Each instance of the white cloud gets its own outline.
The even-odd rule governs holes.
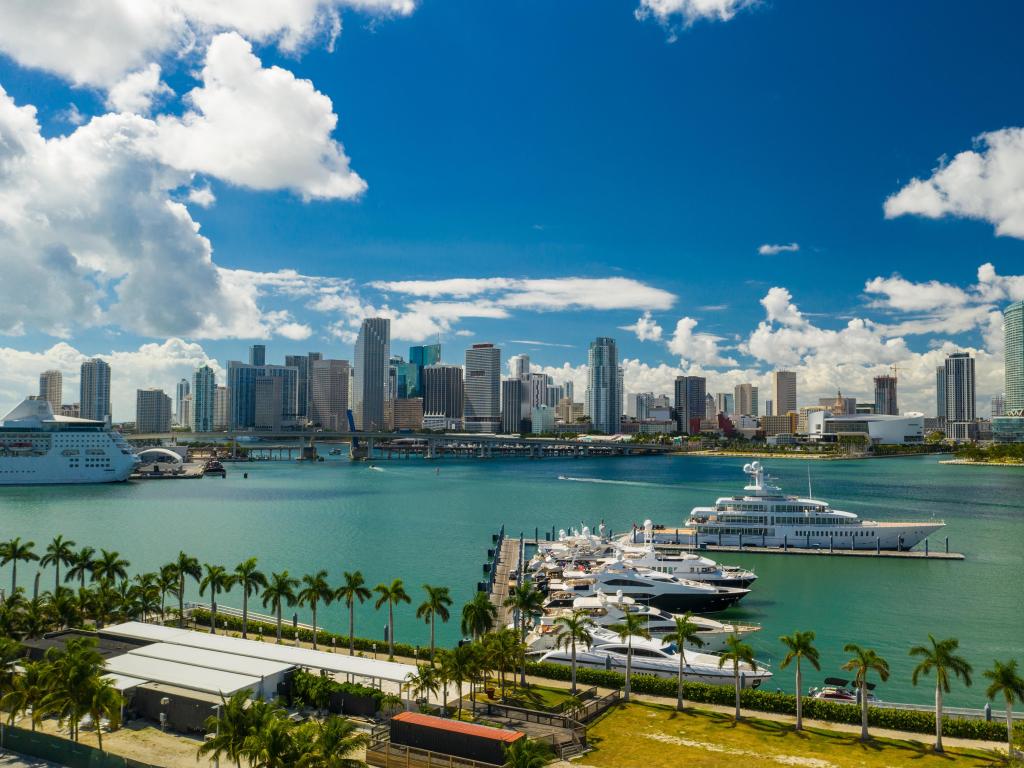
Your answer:
[[[190,189],[187,196],[187,200],[192,203],[201,207],[206,208],[210,207],[216,202],[216,198],[212,190],[208,184],[204,186]]]
[[[107,107],[115,111],[146,115],[150,112],[156,100],[174,93],[161,79],[161,67],[155,63],[150,63],[147,67],[128,74],[122,80],[111,87],[106,100]]]
[[[738,11],[755,4],[756,0],[641,0],[634,14],[638,20],[653,18],[670,31],[670,41],[676,40],[676,31],[679,27],[688,28],[698,21],[704,20],[725,22],[731,20]]]
[[[1014,127],[985,133],[975,139],[975,149],[961,152],[948,163],[942,162],[926,180],[916,178],[885,201],[884,210],[887,219],[909,214],[938,218],[948,215],[981,220],[994,224],[997,234],[1024,238],[1024,128]]]
[[[967,292],[956,286],[934,280],[921,283],[910,282],[897,274],[887,278],[876,277],[865,284],[865,292],[882,296],[871,303],[872,307],[889,308],[904,311],[934,310],[938,308],[961,307],[970,300]]]
[[[23,66],[48,70],[76,85],[111,87],[126,75],[163,59],[183,57],[200,48],[215,32],[232,30],[261,43],[274,43],[287,52],[295,52],[319,37],[326,39],[329,46],[340,29],[339,10],[349,8],[375,15],[408,15],[415,9],[415,0],[292,0],[272,2],[245,0],[79,0],[5,0],[0,28],[0,50]]]
[[[800,249],[799,243],[794,242],[787,244],[762,244],[758,249],[758,253],[761,255],[776,255],[785,252],[798,252]]]
[[[769,322],[778,322],[784,325],[796,327],[804,325],[806,321],[797,307],[791,302],[792,296],[787,289],[780,287],[772,287],[760,302],[765,308]]]
[[[724,356],[719,352],[719,344],[721,337],[706,333],[694,331],[698,323],[693,318],[683,317],[677,323],[672,336],[667,344],[669,351],[690,363],[694,363],[705,366],[724,366],[737,365],[737,361],[733,358]]]
[[[310,81],[297,79],[291,72],[277,67],[264,68],[247,41],[234,32],[217,35],[210,43],[202,72],[203,86],[193,89],[185,98],[192,108],[181,117],[163,115],[157,118],[158,132],[153,143],[154,154],[170,167],[209,174],[234,184],[260,190],[289,188],[305,198],[348,199],[358,197],[368,186],[352,169],[341,145],[331,137],[337,123],[330,99],[315,89]]]
[[[620,326],[620,330],[625,330],[633,332],[639,341],[657,341],[661,340],[663,332],[662,328],[652,316],[650,311],[646,311],[634,324],[626,326]]]

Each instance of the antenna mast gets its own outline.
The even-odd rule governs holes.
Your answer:
[[[810,464],[808,464],[807,468],[808,490],[808,498],[813,499]]]

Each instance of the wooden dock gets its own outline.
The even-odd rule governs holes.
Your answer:
[[[492,566],[495,570],[493,585],[490,594],[491,601],[497,610],[497,627],[505,627],[512,622],[512,610],[504,605],[512,587],[511,572],[518,568],[520,553],[520,539],[507,536],[503,540],[500,548],[495,554],[495,559]]]

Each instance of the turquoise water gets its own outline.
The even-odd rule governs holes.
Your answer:
[[[414,602],[396,613],[397,640],[426,643],[429,629],[413,617],[423,583],[450,585],[458,608],[474,591],[492,534],[503,522],[511,534],[604,521],[617,532],[648,517],[660,523],[679,524],[691,507],[742,488],[741,458],[660,457],[627,459],[447,460],[430,463],[417,459],[376,462],[378,470],[336,459],[318,465],[281,462],[229,466],[229,478],[101,486],[0,489],[0,537],[32,538],[40,549],[58,532],[82,544],[119,550],[137,570],[153,570],[183,549],[203,561],[229,566],[255,554],[266,571],[287,568],[296,576],[325,567],[336,581],[344,570],[361,569],[370,585],[397,577],[404,579]],[[982,706],[983,687],[979,672],[995,658],[1024,657],[1024,469],[940,465],[932,456],[849,462],[811,462],[815,494],[844,509],[881,520],[943,518],[949,525],[931,544],[937,549],[948,534],[951,550],[966,554],[965,562],[913,561],[818,556],[724,555],[720,559],[755,569],[760,578],[743,604],[726,615],[765,626],[752,640],[762,659],[778,664],[778,634],[815,629],[825,674],[838,674],[845,642],[873,646],[891,662],[893,677],[879,692],[889,700],[929,702],[930,689],[911,687],[908,646],[925,641],[927,634],[958,637],[980,680],[972,690],[956,687],[949,698],[955,705]],[[766,464],[787,491],[805,492],[808,463],[778,460]],[[387,614],[365,603],[357,614],[357,633],[381,638]],[[331,606],[319,619],[330,629],[348,629],[341,606]],[[442,641],[453,642],[458,637],[457,618],[438,630]],[[772,683],[789,691],[792,674],[783,670]],[[29,585],[33,569],[21,567],[18,582]],[[607,482],[566,482],[559,475]],[[221,602],[241,606],[234,594]],[[10,578],[8,566],[0,575],[6,585]]]

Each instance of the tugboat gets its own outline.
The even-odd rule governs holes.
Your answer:
[[[226,470],[220,461],[216,459],[212,459],[207,461],[204,467],[204,476],[213,475],[218,475],[225,479],[226,475]]]

